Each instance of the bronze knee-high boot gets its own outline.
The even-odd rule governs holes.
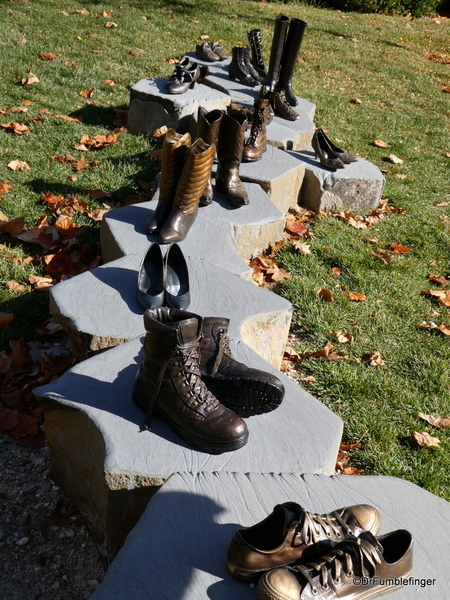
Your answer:
[[[203,107],[199,107],[198,111],[197,132],[197,138],[201,138],[205,143],[210,145],[212,144],[217,145],[217,141],[220,125],[223,115],[223,111],[218,109],[208,112]],[[210,176],[200,198],[199,206],[206,206],[212,203],[213,194],[212,181]]]
[[[182,135],[169,128],[165,135],[162,152],[161,173],[159,196],[158,204],[152,217],[147,224],[146,231],[149,234],[155,233],[163,226],[171,212],[174,197],[183,168],[188,150],[191,144],[191,138],[189,133]]]
[[[164,244],[172,243],[181,241],[185,238],[197,215],[200,197],[211,174],[216,148],[214,144],[208,145],[200,137],[190,147],[176,191],[171,212],[160,232],[159,243]]]
[[[229,204],[235,207],[239,207],[249,203],[248,195],[242,182],[239,176],[239,167],[242,160],[244,142],[247,120],[245,113],[233,110],[223,116],[220,129],[218,143],[218,166],[216,178],[216,189],[222,194],[226,195],[228,200]]]

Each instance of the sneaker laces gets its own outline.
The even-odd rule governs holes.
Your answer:
[[[318,561],[309,563],[305,565],[287,566],[288,569],[301,574],[310,586],[313,594],[317,594],[318,590],[316,586],[317,582],[317,573],[320,577],[320,584],[323,589],[328,589],[331,583],[337,584],[340,582],[342,573],[348,578],[355,574],[367,577],[371,576],[375,573],[377,565],[381,564],[380,553],[374,543],[369,540],[352,536],[341,543],[332,551]]]
[[[314,544],[324,539],[324,533],[327,538],[342,538],[342,530],[345,537],[351,536],[353,533],[350,527],[337,512],[323,515],[311,513],[305,511],[303,522],[298,528],[293,541],[300,543],[305,543],[309,545]]]

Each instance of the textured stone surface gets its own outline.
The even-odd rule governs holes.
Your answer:
[[[291,156],[295,156],[304,163],[306,169],[300,196],[300,204],[316,211],[327,208],[334,211],[343,210],[349,210],[359,214],[363,214],[369,212],[378,206],[383,190],[385,179],[380,170],[371,162],[360,159],[356,162],[346,165],[344,169],[339,169],[335,171],[331,171],[321,166],[313,151],[304,151],[300,152],[290,152]]]
[[[230,102],[230,96],[203,84],[196,84],[194,88],[182,94],[168,94],[165,87],[166,79],[159,79],[147,78],[139,81],[131,88],[127,127],[131,133],[147,133],[164,125],[174,128],[181,132],[187,131],[190,126],[191,114],[197,113],[198,107],[202,106],[209,111],[217,109],[225,110]]]
[[[104,554],[111,559],[145,508],[145,504],[160,484],[174,472],[227,471],[246,473],[250,471],[267,472],[282,471],[332,473],[342,433],[342,423],[340,419],[291,380],[281,374],[235,336],[236,323],[231,321],[232,350],[237,359],[251,366],[272,372],[281,378],[286,388],[286,395],[280,407],[272,412],[247,419],[250,436],[247,445],[237,451],[214,456],[194,450],[182,441],[163,420],[155,417],[151,423],[151,431],[143,431],[144,414],[131,400],[134,377],[142,355],[142,338],[138,338],[79,363],[54,383],[33,390],[44,408],[46,433],[50,449],[50,464],[51,474],[85,516]],[[173,511],[168,505],[167,516]]]
[[[293,500],[313,512],[323,513],[348,505],[367,503],[377,507],[381,515],[381,534],[400,529],[407,529],[414,537],[414,566],[412,574],[420,583],[395,590],[395,600],[432,600],[448,598],[447,564],[450,547],[450,504],[406,481],[389,477],[364,477],[285,474],[222,473],[174,474],[151,500],[137,527],[129,535],[125,545],[110,568],[91,600],[144,600],[152,597],[156,589],[159,600],[195,600],[199,598],[255,600],[256,594],[252,587],[234,580],[226,571],[224,562],[229,544],[237,528],[250,526],[260,521],[273,511],[274,504]],[[421,586],[421,579],[435,580],[433,585]]]
[[[180,243],[184,253],[192,256],[207,257],[210,262],[251,280],[251,271],[243,259],[261,253],[270,243],[283,238],[284,216],[274,205],[259,185],[252,183],[245,183],[250,202],[248,205],[236,209],[229,206],[225,197],[216,192],[210,206],[200,208],[196,219],[185,240]],[[131,253],[144,253],[150,241],[157,241],[158,235],[146,236],[145,226],[157,205],[159,194],[157,190],[152,201],[117,209],[105,215],[102,225],[101,240],[104,260],[109,261]]]
[[[290,208],[297,206],[300,189],[303,181],[304,173],[304,165],[299,161],[285,152],[269,144],[266,151],[262,156],[261,160],[253,162],[242,162],[239,169],[239,174],[242,181],[248,181],[258,183],[267,194],[275,206],[283,213],[287,213]],[[213,171],[216,172],[216,166]]]
[[[50,310],[53,315],[63,326],[68,333],[78,359],[83,360],[95,351],[113,346],[141,335],[144,331],[142,315],[144,310],[136,301],[137,276],[142,258],[141,254],[129,255],[60,283],[51,290]],[[260,288],[236,275],[220,268],[203,259],[187,256],[191,296],[190,311],[205,316],[221,316],[233,319],[236,335],[246,322],[244,341],[254,348],[267,360],[276,366],[280,365],[289,329],[291,310],[290,303],[276,294]]]

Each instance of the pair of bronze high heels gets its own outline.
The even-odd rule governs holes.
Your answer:
[[[311,144],[315,152],[316,158],[319,158],[321,165],[331,170],[337,170],[345,167],[345,165],[358,160],[355,156],[344,151],[336,146],[328,137],[321,127],[314,132]]]
[[[172,75],[166,82],[166,89],[169,94],[180,94],[184,93],[189,89],[193,89],[197,80],[198,80],[201,74],[200,66],[195,62],[191,61],[188,56],[184,56],[177,65]]]

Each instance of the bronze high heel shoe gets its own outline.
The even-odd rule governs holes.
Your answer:
[[[176,67],[174,72],[170,79],[173,81],[167,86],[167,92],[170,94],[180,94],[185,93],[188,89],[192,89],[195,87],[195,83],[199,78],[201,73],[199,65],[195,62],[190,62],[185,66],[180,66],[181,63]]]
[[[337,154],[333,151],[322,131],[319,129],[314,132],[311,144],[315,152],[316,158],[319,158],[321,165],[329,169],[334,170],[344,168],[344,164]]]
[[[357,162],[357,157],[351,154],[346,152],[339,148],[334,144],[331,141],[321,127],[319,130],[335,154],[339,157],[342,162],[348,164],[352,162]]]

